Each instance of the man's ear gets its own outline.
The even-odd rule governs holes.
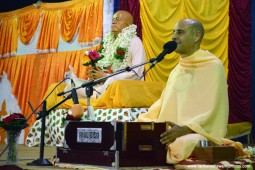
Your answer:
[[[197,43],[201,38],[201,32],[199,31],[195,31],[194,36],[194,41]]]

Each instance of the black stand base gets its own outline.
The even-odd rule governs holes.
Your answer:
[[[23,170],[23,168],[21,168],[16,165],[1,165],[0,168],[0,170]]]
[[[46,159],[38,159],[31,162],[32,163],[27,163],[27,165],[34,166],[53,166],[53,164],[49,161]]]

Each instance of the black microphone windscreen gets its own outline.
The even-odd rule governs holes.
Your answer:
[[[167,50],[167,54],[171,53],[172,52],[177,48],[177,44],[176,41],[170,41],[166,43],[165,43],[163,47],[164,50]]]
[[[58,93],[57,96],[61,96],[65,94],[64,90],[63,92]]]
[[[155,66],[155,64],[163,60],[165,55],[170,53],[174,51],[176,49],[177,45],[178,44],[174,41],[170,41],[166,43],[165,43],[163,47],[164,50],[162,50],[164,51],[160,53],[157,58],[151,59],[150,62],[152,63],[150,67],[150,69]]]

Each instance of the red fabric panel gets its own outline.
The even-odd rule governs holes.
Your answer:
[[[140,15],[140,4],[138,0],[120,0],[120,10],[122,10],[129,11],[132,15],[134,20],[134,24],[137,25],[137,34],[140,38],[141,40],[142,38],[142,29]]]
[[[247,121],[252,121],[251,101],[252,89],[251,57],[251,0],[235,0],[230,2],[230,7],[229,14],[230,18],[229,31],[229,72],[228,76],[229,94],[229,102],[230,106],[229,119],[229,123],[233,123]]]

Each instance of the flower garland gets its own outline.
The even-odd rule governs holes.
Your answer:
[[[245,151],[251,154],[252,157],[255,157],[255,147],[249,146],[246,148],[244,148],[244,152]]]
[[[120,32],[115,40],[115,38],[113,33],[111,32],[107,33],[105,39],[104,37],[103,45],[103,49],[99,51],[101,57],[102,56],[104,57],[103,58],[97,62],[97,67],[98,66],[103,69],[107,69],[110,65],[112,70],[112,71],[116,71],[120,69],[122,69],[128,66],[129,56],[129,48],[131,39],[135,37],[136,35],[136,30],[137,26],[133,24],[123,29],[121,33]]]

